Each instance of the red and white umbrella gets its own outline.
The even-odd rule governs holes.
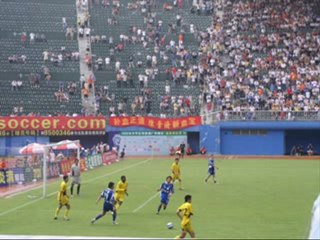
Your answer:
[[[63,140],[65,141],[61,141],[57,143],[58,145],[51,147],[55,150],[62,150],[77,149],[81,147],[80,143],[71,141],[69,140]]]
[[[44,146],[46,145],[36,143],[33,143],[29,144],[20,149],[19,152],[21,154],[40,154],[44,153]]]

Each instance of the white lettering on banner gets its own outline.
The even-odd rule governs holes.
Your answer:
[[[94,155],[87,157],[86,162],[87,167],[92,168],[96,168],[94,167],[101,166],[102,164],[102,156],[99,154],[95,155]]]
[[[103,163],[106,164],[116,161],[118,156],[117,155],[115,152],[111,151],[104,153],[102,156]]]

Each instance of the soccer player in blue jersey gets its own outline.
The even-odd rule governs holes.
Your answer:
[[[114,182],[109,182],[108,187],[108,188],[103,191],[98,198],[96,202],[97,204],[102,198],[104,199],[104,203],[102,213],[98,214],[95,218],[94,217],[91,221],[92,224],[96,222],[99,219],[104,216],[107,212],[111,212],[112,214],[113,224],[117,224],[116,221],[117,214],[116,212],[114,194],[114,190],[113,192],[114,186]]]
[[[208,162],[208,175],[206,179],[205,180],[206,183],[211,176],[212,176],[214,183],[216,183],[215,174],[215,162],[213,154],[212,154],[209,159]]]
[[[172,178],[173,177],[169,176],[165,179],[167,180],[159,187],[161,188],[156,191],[161,191],[160,198],[160,204],[157,211],[157,214],[159,214],[162,207],[163,207],[164,211],[165,210],[167,206],[169,201],[169,197],[174,193],[174,187],[172,183]]]

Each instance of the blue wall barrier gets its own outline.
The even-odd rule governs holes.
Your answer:
[[[263,135],[249,134],[245,134],[241,135],[235,134],[233,130],[229,130],[221,129],[221,151],[223,154],[230,155],[244,154],[245,155],[257,155],[261,154],[266,155],[282,155],[284,151],[284,132],[280,130],[274,130],[268,131]]]
[[[208,149],[208,152],[218,154],[245,155],[282,155],[289,154],[291,149],[295,145],[302,145],[306,153],[306,146],[311,143],[317,153],[320,153],[320,121],[309,122],[265,121],[258,122],[254,121],[234,121],[232,122],[221,122],[214,125],[205,125],[200,127],[200,145]]]
[[[198,153],[200,147],[205,147],[209,153],[239,155],[280,155],[289,154],[294,145],[302,145],[306,153],[307,145],[311,143],[318,154],[320,153],[320,121],[230,121],[228,122],[220,122],[214,125],[205,125],[193,127],[181,130],[187,133],[188,139],[188,143],[192,148],[194,153]],[[74,139],[79,139],[85,147],[89,147],[95,144],[99,141],[108,142],[112,148],[115,136],[121,132],[125,132],[154,131],[154,130],[142,127],[124,127],[120,128],[107,126],[107,135],[98,137],[92,136],[55,137],[36,137],[32,136],[10,137],[0,137],[0,156],[12,156],[17,155],[17,151],[22,147],[33,142],[44,143],[53,142],[67,138]]]

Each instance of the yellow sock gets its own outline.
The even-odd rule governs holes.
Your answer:
[[[117,211],[119,211],[117,210],[121,207],[120,206],[117,202],[115,206],[115,207]]]
[[[64,217],[67,218],[68,218],[69,210],[67,208],[65,211]]]
[[[180,239],[180,235],[179,235],[174,238],[176,239]]]
[[[60,209],[58,207],[55,211],[55,217],[57,217],[60,211]]]

